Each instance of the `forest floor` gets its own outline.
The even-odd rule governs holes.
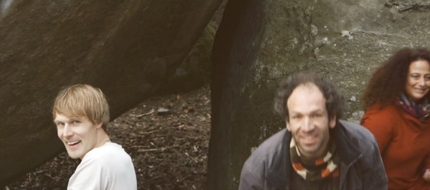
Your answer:
[[[210,132],[210,116],[211,110],[209,85],[205,85],[199,89],[186,93],[149,98],[137,106],[122,115],[109,124],[108,131],[112,141],[122,145],[125,150],[132,157],[136,172],[139,190],[183,190],[204,189],[207,173],[207,157]],[[35,189],[58,190],[66,189],[69,177],[73,174],[80,160],[73,160],[64,152],[50,161],[32,171],[8,186],[10,190],[31,190]]]

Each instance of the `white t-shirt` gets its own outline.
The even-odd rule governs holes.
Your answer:
[[[74,173],[69,180],[68,186],[67,190],[137,190],[137,184],[135,170],[131,158],[119,144],[108,142],[102,146],[89,151],[84,157]]]

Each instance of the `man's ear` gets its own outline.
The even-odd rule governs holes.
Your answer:
[[[329,127],[333,129],[335,127],[336,123],[336,116],[334,116],[330,119],[329,123]]]
[[[287,117],[285,120],[287,130],[290,131],[291,131],[291,128]]]
[[[103,124],[103,122],[101,122],[95,125],[95,126],[97,129],[102,128]]]

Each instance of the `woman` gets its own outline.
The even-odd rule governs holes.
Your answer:
[[[406,48],[400,50],[391,57],[378,69],[374,73],[367,86],[362,97],[362,102],[366,112],[361,120],[361,124],[370,130],[374,135],[379,145],[380,151],[383,159],[389,182],[389,189],[396,189],[421,190],[430,189],[430,121],[429,117],[430,113],[429,104],[430,96],[429,92],[430,88],[430,50],[420,48],[416,49]]]

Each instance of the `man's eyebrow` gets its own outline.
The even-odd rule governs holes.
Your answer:
[[[326,111],[323,109],[317,109],[315,110],[314,110],[308,113],[323,113]],[[304,114],[302,112],[298,111],[289,111],[290,114]]]
[[[52,120],[56,123],[60,122],[64,123],[75,120],[76,119],[66,119],[64,120]]]
[[[318,109],[311,112],[312,113],[324,113],[325,110],[321,109]]]
[[[299,114],[303,114],[301,112],[293,111],[288,112],[290,113],[290,115],[296,114],[295,115]]]

